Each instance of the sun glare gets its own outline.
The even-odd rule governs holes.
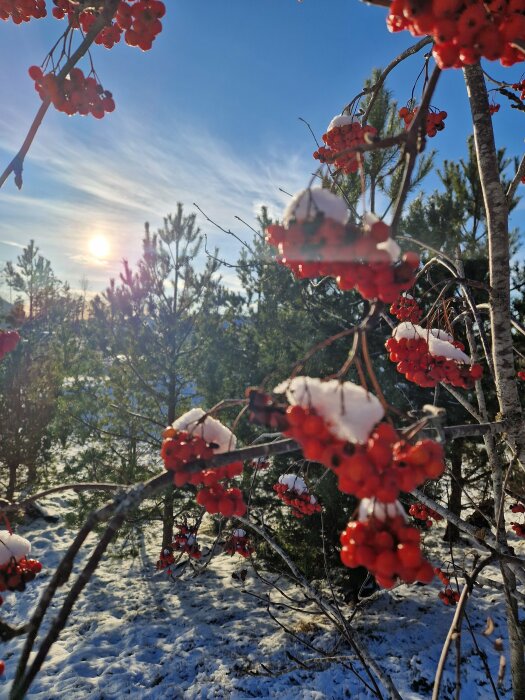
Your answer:
[[[89,240],[89,245],[88,243],[90,254],[99,259],[104,259],[108,257],[109,251],[109,245],[108,241],[105,237],[101,235],[97,235]]]

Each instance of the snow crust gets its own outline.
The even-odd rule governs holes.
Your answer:
[[[339,114],[334,117],[330,122],[326,130],[327,133],[333,129],[337,127],[341,127],[350,124],[358,122],[359,120],[349,115]]]
[[[376,248],[379,250],[383,250],[387,252],[391,258],[393,262],[397,262],[399,260],[401,253],[401,249],[395,240],[390,237],[383,242],[377,244]]]
[[[173,422],[172,427],[180,431],[185,431],[203,438],[207,443],[214,443],[219,446],[213,450],[217,454],[227,452],[235,449],[236,445],[236,438],[232,432],[219,421],[208,415],[201,424],[199,421],[207,414],[200,408],[195,408],[185,413]]]
[[[241,528],[238,528],[233,530],[233,536],[241,538],[246,536],[246,532],[245,530]]]
[[[379,520],[384,521],[387,517],[392,518],[401,515],[408,522],[408,517],[401,503],[397,500],[393,503],[385,504],[373,498],[371,499],[366,498],[361,500],[358,512],[358,521],[366,521],[369,517],[373,516]]]
[[[463,363],[470,364],[470,357],[451,343],[452,337],[445,332],[439,329],[425,329],[418,325],[408,322],[403,322],[393,329],[392,336],[397,339],[404,338],[410,339],[421,338],[427,342],[430,354],[436,357],[441,357]]]
[[[284,474],[279,477],[278,482],[287,486],[289,490],[292,490],[299,494],[302,494],[308,491],[308,489],[304,479],[297,475],[292,473],[288,474]]]
[[[0,565],[3,565],[9,562],[13,556],[17,562],[31,553],[31,544],[27,539],[15,534],[11,534],[6,530],[0,530]]]
[[[342,383],[336,380],[322,381],[317,378],[299,376],[283,382],[274,389],[274,393],[285,393],[289,403],[293,405],[299,405],[305,408],[314,408],[318,414],[322,416],[334,434],[340,439],[354,443],[365,443],[372,429],[384,416],[384,410],[378,399],[363,388],[350,382]]]
[[[321,187],[311,187],[313,188],[303,190],[295,194],[288,204],[283,214],[283,222],[286,227],[295,219],[300,223],[314,220],[320,211],[326,216],[344,225],[348,221],[349,214],[346,203],[342,198]]]

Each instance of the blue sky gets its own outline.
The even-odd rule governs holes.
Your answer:
[[[397,53],[415,41],[407,32],[391,36],[385,28],[385,10],[346,0],[168,0],[163,31],[147,54],[122,43],[110,51],[96,46],[92,53],[100,81],[114,94],[117,110],[103,119],[67,117],[50,109],[25,163],[23,191],[18,192],[11,180],[0,192],[0,264],[15,257],[23,244],[33,237],[46,257],[50,258],[59,277],[77,287],[82,276],[89,278],[91,291],[99,290],[118,272],[121,258],[137,259],[145,220],[155,229],[180,200],[190,213],[196,201],[211,217],[245,237],[251,236],[235,219],[235,214],[251,222],[262,202],[278,212],[287,200],[278,187],[292,192],[306,185],[314,167],[311,136],[297,117],[305,117],[320,137],[329,121],[356,94],[373,67],[386,65]],[[51,17],[19,26],[0,21],[0,59],[4,69],[0,78],[0,167],[6,164],[19,147],[40,103],[26,70],[30,65],[40,63],[62,30],[64,24]],[[462,156],[469,127],[467,99],[460,71],[446,71],[432,103],[450,113],[445,128],[431,143],[446,158]],[[524,116],[504,105],[494,119],[498,139],[513,155],[523,153]],[[389,83],[400,103],[405,102],[422,63],[422,54],[404,63]],[[226,259],[234,259],[239,247],[200,218],[201,226]],[[89,240],[98,235],[106,237],[110,247],[108,259],[98,260],[89,253]],[[489,65],[494,77],[518,80],[522,70]]]

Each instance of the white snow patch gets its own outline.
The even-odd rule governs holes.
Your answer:
[[[315,187],[303,190],[293,196],[286,208],[283,214],[283,222],[285,226],[289,226],[292,221],[296,220],[301,223],[314,220],[320,212],[326,216],[344,225],[348,221],[349,214],[346,203],[342,198],[321,187]]]
[[[339,114],[334,117],[330,122],[326,130],[327,133],[336,127],[340,127],[359,122],[359,120],[354,117],[347,115],[343,114]]]
[[[372,429],[384,417],[384,410],[378,399],[363,388],[350,382],[340,382],[336,380],[323,381],[317,378],[299,376],[283,382],[274,389],[274,393],[285,393],[290,405],[299,405],[305,408],[314,408],[318,414],[322,416],[332,431],[338,438],[354,443],[365,443]]]
[[[11,534],[6,530],[0,530],[0,565],[6,564],[14,557],[17,562],[28,555],[31,550],[31,544],[27,539],[15,534]]]
[[[219,421],[209,416],[200,408],[194,408],[179,417],[171,426],[178,431],[185,431],[191,434],[201,437],[208,443],[214,443],[219,446],[213,450],[217,454],[227,452],[235,449],[236,443],[236,438],[230,430]],[[207,417],[200,423],[205,415]]]
[[[388,253],[394,263],[399,260],[401,253],[401,249],[395,240],[390,237],[383,242],[377,244],[376,248],[379,250],[384,250]]]
[[[450,343],[452,336],[439,329],[425,329],[418,325],[407,322],[403,322],[393,329],[392,336],[397,339],[404,338],[410,339],[421,338],[427,342],[429,349],[429,353],[435,357],[441,357],[463,363],[471,363],[470,357]]]
[[[383,521],[388,517],[392,518],[401,515],[407,522],[408,518],[402,504],[397,500],[393,503],[385,504],[373,498],[370,499],[366,498],[361,500],[359,507],[358,516],[358,521],[366,521],[369,517],[373,516],[379,520]]]
[[[308,491],[308,489],[304,479],[297,475],[292,473],[288,474],[284,474],[279,477],[278,482],[287,486],[289,490],[292,490],[299,494],[302,494]]]
[[[232,534],[235,537],[241,538],[246,536],[246,532],[245,530],[241,528],[236,528],[238,529],[234,529]]]

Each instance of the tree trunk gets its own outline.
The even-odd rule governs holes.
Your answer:
[[[462,490],[463,486],[462,471],[462,461],[463,453],[461,440],[453,443],[453,449],[450,460],[451,466],[451,489],[448,504],[448,509],[458,517],[461,517],[462,503]],[[458,541],[460,537],[459,527],[448,521],[444,537],[445,542],[454,543]]]
[[[463,68],[471,110],[479,175],[484,199],[489,249],[490,315],[495,386],[501,419],[506,420],[508,440],[520,463],[525,465],[525,431],[516,382],[511,327],[510,288],[510,244],[508,226],[508,208],[505,193],[499,176],[498,161],[489,106],[489,99],[482,70],[479,64]],[[525,671],[524,648],[514,603],[515,582],[506,567],[502,567],[505,583],[507,621],[509,636],[511,673],[514,700],[525,699]],[[490,434],[486,439],[493,476],[493,485],[497,538],[500,543],[506,544],[505,520],[503,511],[504,501],[503,482],[503,461],[495,448],[494,439]]]
[[[172,485],[165,492],[163,504],[163,524],[162,547],[167,547],[171,545],[173,541],[174,518],[173,514],[174,506],[174,489]],[[171,425],[175,419],[176,407],[176,379],[175,375],[171,375],[168,387],[168,424]]]
[[[14,500],[14,495],[16,490],[17,480],[17,474],[19,466],[20,466],[18,462],[9,462],[8,465],[9,478],[8,483],[6,494],[6,498],[10,501]]]

